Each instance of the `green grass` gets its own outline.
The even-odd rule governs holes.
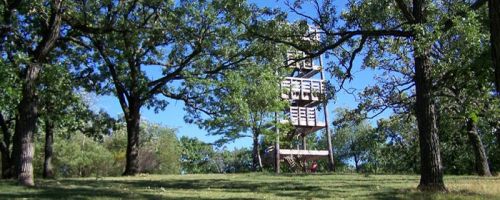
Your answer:
[[[500,199],[500,177],[483,178],[472,176],[446,176],[445,181],[450,192],[445,194],[441,193],[437,194],[424,193],[416,191],[419,179],[417,175],[373,175],[367,176],[354,174],[344,175],[336,175],[320,174],[306,175],[292,174],[278,175],[256,173],[238,174],[178,175],[143,175],[132,177],[80,178],[49,180],[37,179],[35,188],[26,188],[17,185],[14,180],[0,181],[0,199],[22,198],[49,199],[59,198],[90,199],[186,199]]]

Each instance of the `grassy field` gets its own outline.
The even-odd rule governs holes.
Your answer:
[[[446,176],[446,184],[450,192],[445,194],[432,194],[419,192],[415,189],[419,180],[419,176],[409,175],[329,175],[325,174],[303,175],[292,174],[277,175],[254,173],[239,174],[179,175],[142,175],[131,177],[81,178],[70,179],[48,180],[37,179],[35,188],[26,188],[19,186],[13,181],[0,181],[0,199],[23,198],[32,198],[39,199],[43,198],[102,199],[199,199],[500,199],[500,177],[482,178],[471,176]]]

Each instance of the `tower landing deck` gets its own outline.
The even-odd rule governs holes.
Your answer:
[[[280,149],[279,151],[281,160],[282,158],[283,160],[285,156],[296,156],[300,159],[304,160],[316,160],[325,157],[325,159],[328,155],[328,150],[307,150],[287,149]]]

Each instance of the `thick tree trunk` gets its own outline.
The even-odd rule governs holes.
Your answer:
[[[418,124],[418,126],[421,159],[421,177],[418,189],[424,191],[447,191],[443,179],[443,171],[440,153],[440,147],[435,114],[435,107],[432,98],[432,89],[431,68],[429,58],[429,50],[422,50],[425,52],[417,53],[416,51],[415,62],[415,76],[416,98],[416,113]]]
[[[18,111],[18,116],[15,127],[13,152],[11,158],[15,165],[15,175],[21,185],[30,186],[34,186],[33,173],[34,135],[37,128],[38,112],[38,98],[36,94],[37,88],[37,80],[43,63],[47,63],[47,56],[54,47],[56,42],[59,37],[61,24],[62,4],[62,0],[55,0],[50,2],[50,15],[45,22],[38,25],[45,26],[41,35],[41,39],[36,45],[35,51],[27,51],[30,53],[31,63],[29,63],[22,77],[23,81],[21,96],[21,100],[17,107]],[[31,48],[32,43],[30,46],[20,47],[27,49]]]
[[[134,106],[136,102],[131,102],[130,112],[127,118],[127,142],[126,163],[126,167],[123,175],[135,175],[140,172],[139,159],[138,161],[139,144],[140,122],[140,106]]]
[[[491,174],[485,149],[482,143],[482,141],[477,131],[477,127],[475,122],[471,119],[467,119],[467,132],[469,139],[474,151],[476,168],[478,175],[483,176],[491,176]]]
[[[490,0],[488,1],[489,7],[490,29],[491,44],[492,58],[493,64],[495,71],[495,82],[497,93],[500,97],[500,1],[496,0]]]
[[[418,189],[422,191],[447,191],[443,179],[443,170],[440,152],[440,146],[436,121],[435,107],[432,95],[432,73],[430,59],[430,47],[424,47],[414,48],[414,54],[415,76],[414,78],[416,91],[416,114],[418,126],[421,161],[421,177]],[[413,0],[413,15],[416,25],[423,25],[427,20],[426,5],[428,4],[426,0]],[[425,41],[420,35],[420,31],[414,31],[414,42],[420,43]]]
[[[253,141],[252,160],[252,169],[254,172],[260,170],[262,170],[262,166],[260,158],[260,154],[259,134],[260,136],[259,132],[254,130],[253,133]]]
[[[52,120],[51,119],[47,119],[46,121],[45,119],[45,136],[44,163],[43,174],[43,178],[53,178],[53,169],[52,165],[53,149],[53,137],[54,125]]]
[[[22,98],[18,106],[18,114],[19,116],[16,122],[15,133],[17,141],[16,142],[19,146],[14,153],[17,153],[15,162],[16,174],[20,184],[27,186],[34,186],[33,173],[33,168],[34,142],[34,133],[36,132],[38,116],[38,105],[36,93],[36,81],[39,75],[40,69],[40,65],[37,63],[33,63],[28,65],[22,91]]]

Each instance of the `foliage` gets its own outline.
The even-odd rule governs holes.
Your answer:
[[[135,174],[140,166],[137,162],[138,121],[140,120],[140,109],[145,106],[158,112],[166,107],[169,99],[182,100],[188,109],[195,116],[201,115],[198,111],[205,109],[201,106],[207,99],[206,94],[221,89],[212,85],[222,81],[225,71],[247,66],[243,63],[259,52],[269,50],[263,46],[257,46],[253,38],[248,37],[243,23],[249,20],[250,9],[244,0],[232,1],[151,1],[118,2],[114,1],[101,3],[101,1],[75,2],[73,10],[64,20],[77,32],[74,43],[85,57],[80,59],[84,63],[76,62],[74,68],[77,74],[93,77],[91,84],[87,84],[87,88],[101,94],[112,94],[117,97],[128,125],[127,162],[124,174]],[[158,75],[153,75],[147,72],[146,68],[155,68]]]
[[[180,144],[176,136],[176,130],[161,126],[153,123],[143,122],[142,135],[141,134],[142,141],[140,144],[140,152],[139,150],[140,157],[139,161],[142,168],[140,171],[144,173],[171,174],[176,174],[180,172],[180,158],[181,149]]]
[[[73,132],[72,134],[67,134],[68,129],[64,127],[56,128],[55,133],[53,162],[55,175],[61,177],[113,176],[117,176],[121,174],[124,167],[126,140],[126,132],[123,125],[118,125],[117,129],[98,138],[85,134],[80,131]],[[172,129],[148,122],[143,122],[141,134],[144,138],[141,142],[140,151],[141,157],[140,161],[142,165],[141,172],[145,173],[166,174],[177,174],[180,170],[180,145],[175,134],[176,130]],[[37,138],[34,166],[36,174],[41,174],[43,167],[43,161],[44,157],[43,144],[44,133],[40,133]]]
[[[55,151],[54,160],[54,165],[58,175],[63,176],[89,176],[93,175],[98,176],[104,176],[109,175],[112,164],[112,154],[100,144],[92,139],[79,133],[69,138],[60,140],[59,142],[55,142],[54,147]]]
[[[224,149],[218,151],[214,158],[215,162],[216,162],[223,173],[235,173],[250,172],[252,169],[252,150],[247,148],[236,148],[231,151]]]
[[[464,10],[466,17],[457,17],[452,19],[454,26],[439,41],[435,48],[436,66],[434,73],[439,85],[436,89],[437,102],[440,112],[439,121],[440,133],[442,140],[445,170],[447,173],[460,174],[475,172],[476,166],[473,146],[466,129],[466,122],[471,119],[474,124],[482,123],[478,132],[486,152],[494,150],[493,140],[483,140],[492,136],[498,120],[500,111],[500,102],[493,94],[494,88],[493,84],[494,80],[493,71],[490,55],[490,48],[484,43],[489,43],[489,36],[486,11],[482,10],[476,11],[469,11],[463,6],[458,5],[452,8],[459,11]]]
[[[182,1],[178,3],[171,1],[107,2],[103,5],[98,1],[92,1],[81,4],[75,3],[74,12],[70,12],[66,20],[79,34],[79,40],[76,44],[82,52],[82,62],[74,63],[74,68],[79,75],[87,75],[92,81],[87,84],[88,88],[100,94],[114,94],[119,99],[127,117],[127,107],[144,105],[158,111],[163,109],[168,104],[166,99],[159,96],[186,101],[186,106],[193,106],[198,101],[203,100],[203,91],[198,90],[198,86],[216,81],[224,70],[237,68],[239,63],[252,56],[251,52],[260,52],[244,35],[244,30],[239,21],[245,21],[249,12],[244,1],[227,2],[213,1]],[[155,68],[162,74],[159,78],[146,72],[145,68]],[[133,95],[135,105],[129,105],[124,99]]]
[[[182,147],[182,153],[180,158],[182,169],[182,173],[192,174],[205,173],[234,173],[249,172],[252,168],[252,151],[246,148],[234,149],[231,151],[225,148],[219,149],[214,149],[215,146],[206,143],[196,138],[191,138],[184,136],[179,139]]]
[[[180,159],[183,173],[213,173],[221,171],[213,164],[212,157],[214,156],[215,152],[210,144],[207,144],[196,138],[191,138],[184,136],[180,138],[180,142],[182,147],[182,153]]]
[[[204,118],[198,116],[190,110],[191,116],[186,119],[189,121],[194,120],[199,126],[208,130],[208,132],[214,135],[221,135],[220,144],[244,137],[250,137],[244,133],[256,134],[258,136],[266,131],[268,127],[272,126],[274,122],[274,112],[280,112],[289,104],[279,98],[280,94],[279,85],[282,71],[279,67],[283,60],[275,57],[284,53],[278,49],[275,49],[274,54],[274,58],[270,54],[268,59],[274,59],[270,61],[266,60],[260,61],[250,61],[240,64],[244,66],[240,69],[226,72],[223,81],[206,86],[207,88],[221,88],[211,93],[207,93],[208,97],[198,106],[205,110],[209,115]]]
[[[394,115],[387,119],[379,120],[377,124],[376,133],[382,140],[383,142],[375,158],[378,162],[378,170],[387,173],[418,173],[420,170],[420,161],[416,121],[415,117],[411,115]]]
[[[5,115],[7,119],[11,116],[15,115],[15,105],[19,104],[20,98],[20,81],[17,75],[17,70],[11,66],[11,64],[3,58],[0,61],[0,81],[0,97],[0,110],[4,116]]]
[[[365,121],[358,122],[350,123],[337,124],[335,130],[335,134],[332,140],[332,144],[334,148],[334,155],[344,162],[354,161],[355,168],[358,173],[361,169],[362,165],[365,165],[363,171],[367,171],[370,170],[368,165],[377,165],[377,160],[376,156],[379,144],[381,139],[376,135],[372,127]],[[339,110],[340,115],[345,112]]]

